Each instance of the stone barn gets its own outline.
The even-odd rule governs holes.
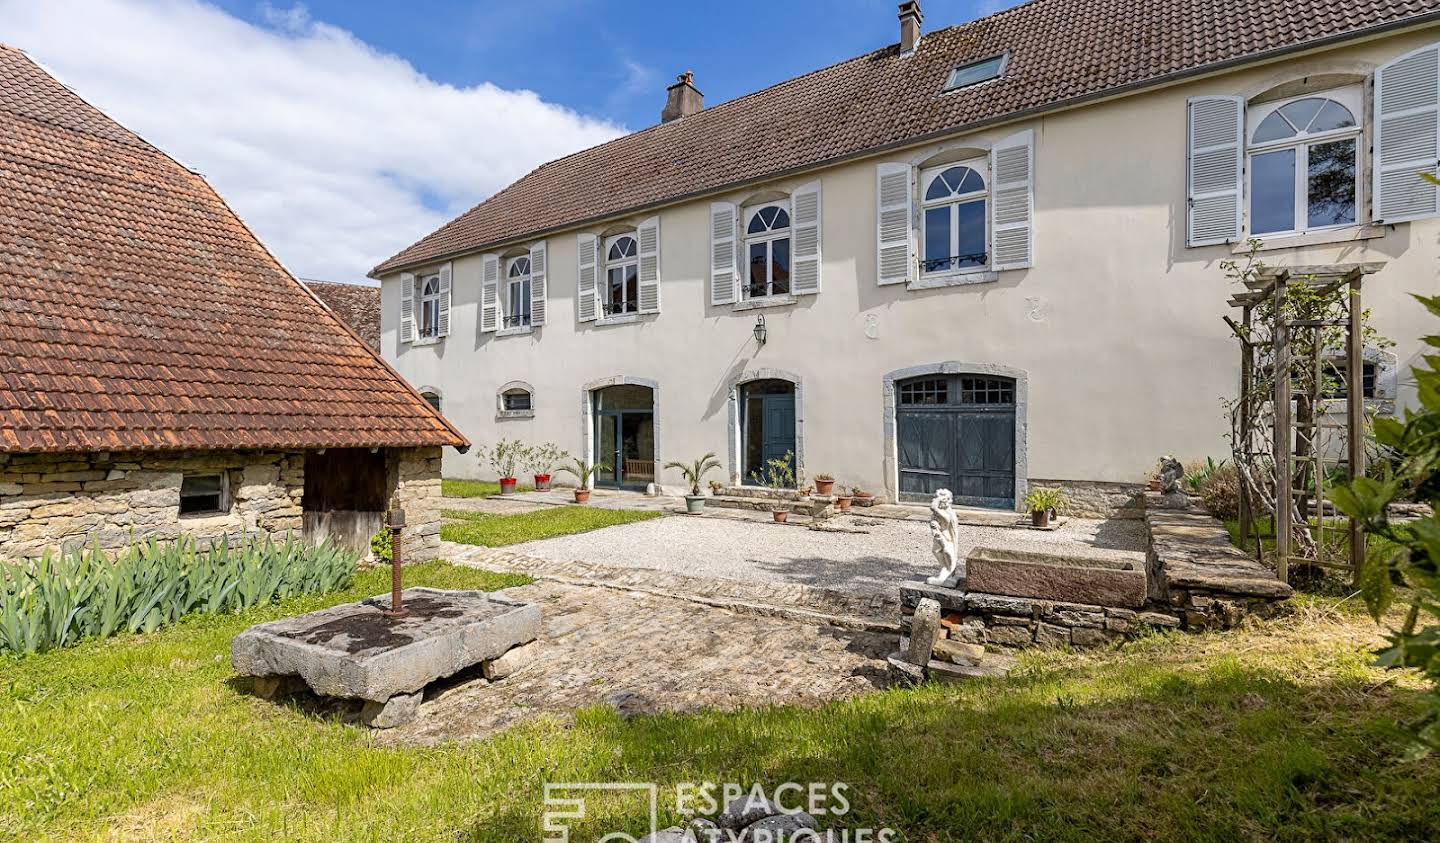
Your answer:
[[[205,180],[81,99],[17,50],[0,44],[0,312],[0,558],[25,558],[57,546],[96,542],[108,548],[147,538],[301,534],[365,547],[391,506],[404,506],[410,523],[406,548],[412,559],[438,546],[441,450],[469,446],[464,437],[275,259]]]

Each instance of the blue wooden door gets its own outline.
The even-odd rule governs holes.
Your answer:
[[[795,427],[795,409],[794,394],[772,394],[761,396],[762,406],[762,431],[761,436],[762,458],[768,464],[768,460],[784,458],[787,453],[791,455],[791,467],[794,468],[794,455],[796,446]]]
[[[1001,508],[1014,508],[1016,422],[1014,381],[1004,378],[966,375],[932,376],[897,384],[897,449],[901,500],[928,501],[937,489],[950,489],[957,504]]]

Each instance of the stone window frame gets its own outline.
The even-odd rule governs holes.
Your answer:
[[[795,469],[797,480],[805,477],[804,395],[803,379],[799,374],[776,368],[760,368],[745,371],[730,380],[728,386],[727,473],[731,486],[743,486],[742,467],[742,426],[740,396],[742,388],[749,383],[766,380],[777,380],[791,383],[794,388],[795,416]]]
[[[594,406],[593,395],[595,391],[611,386],[626,385],[644,386],[651,390],[652,405],[653,455],[655,464],[654,485],[656,489],[663,488],[660,480],[665,462],[662,447],[662,434],[661,395],[658,380],[628,375],[618,375],[589,381],[582,385],[580,391],[581,415],[581,453],[584,459],[591,462],[595,460]],[[594,488],[594,475],[587,481],[586,488]]]
[[[228,515],[234,507],[230,471],[223,469],[198,471],[183,471],[180,484],[177,492],[179,499],[177,506],[177,518],[210,517],[220,515]],[[205,477],[217,477],[219,482],[218,508],[212,509],[184,511],[185,481]]]
[[[496,392],[496,419],[535,418],[535,388],[527,382],[519,380],[513,380],[502,385]],[[524,391],[530,395],[530,409],[522,410],[505,409],[505,394],[516,391]]]
[[[442,390],[436,387],[427,385],[422,385],[416,390],[426,402],[430,404],[437,412],[443,414],[444,396]],[[435,399],[434,402],[429,401],[431,396]]]
[[[938,363],[924,364],[891,371],[882,377],[883,476],[887,501],[899,501],[899,478],[896,382],[929,375],[991,375],[1009,378],[1014,381],[1015,433],[1015,509],[1020,512],[1028,487],[1028,422],[1029,376],[1027,370],[1002,364],[946,361]]]

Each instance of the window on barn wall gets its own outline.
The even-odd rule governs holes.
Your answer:
[[[748,210],[745,236],[746,252],[745,280],[742,287],[747,298],[762,298],[790,294],[791,254],[791,222],[788,208],[780,204],[768,204]]]
[[[923,218],[923,253],[921,261],[922,272],[928,274],[980,269],[988,265],[987,234],[988,217],[987,208],[986,161],[978,160],[961,164],[944,166],[923,171],[921,175]]]
[[[187,474],[182,477],[180,496],[179,513],[183,515],[227,512],[229,508],[228,493],[228,477],[222,472],[199,474]]]
[[[1345,89],[1251,106],[1248,113],[1249,228],[1252,235],[1288,234],[1354,225],[1358,221],[1359,195],[1358,162],[1361,126],[1355,115],[1360,112],[1361,97],[1360,88]]]

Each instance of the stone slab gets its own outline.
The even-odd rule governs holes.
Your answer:
[[[1029,598],[1131,608],[1144,607],[1146,600],[1146,574],[1142,563],[1074,553],[1044,553],[1007,549],[980,547],[968,554],[966,562],[966,586],[969,591]]]
[[[933,659],[927,666],[927,672],[930,679],[941,682],[965,682],[976,678],[993,677],[1001,677],[1007,675],[1016,663],[1015,657],[1002,654],[989,653],[981,664],[975,665],[951,663]]]
[[[417,716],[423,693],[417,692],[412,694],[397,694],[382,702],[367,700],[362,709],[360,718],[365,725],[378,729],[386,729],[398,727],[412,721]]]
[[[483,591],[449,591],[425,588],[405,589],[404,602],[410,613],[406,618],[390,619],[380,613],[390,603],[387,595],[259,625],[242,632],[232,641],[232,662],[237,673],[250,676],[297,675],[318,695],[384,702],[394,695],[415,693],[429,683],[533,641],[539,635],[541,619],[540,607],[493,596]]]
[[[935,643],[941,638],[940,611],[939,603],[927,598],[921,600],[911,618],[907,658],[914,664],[923,665],[930,659]]]
[[[931,585],[922,581],[908,581],[900,584],[901,604],[906,609],[912,609],[923,599],[933,599],[944,611],[963,612],[966,607],[966,593],[962,590]]]

